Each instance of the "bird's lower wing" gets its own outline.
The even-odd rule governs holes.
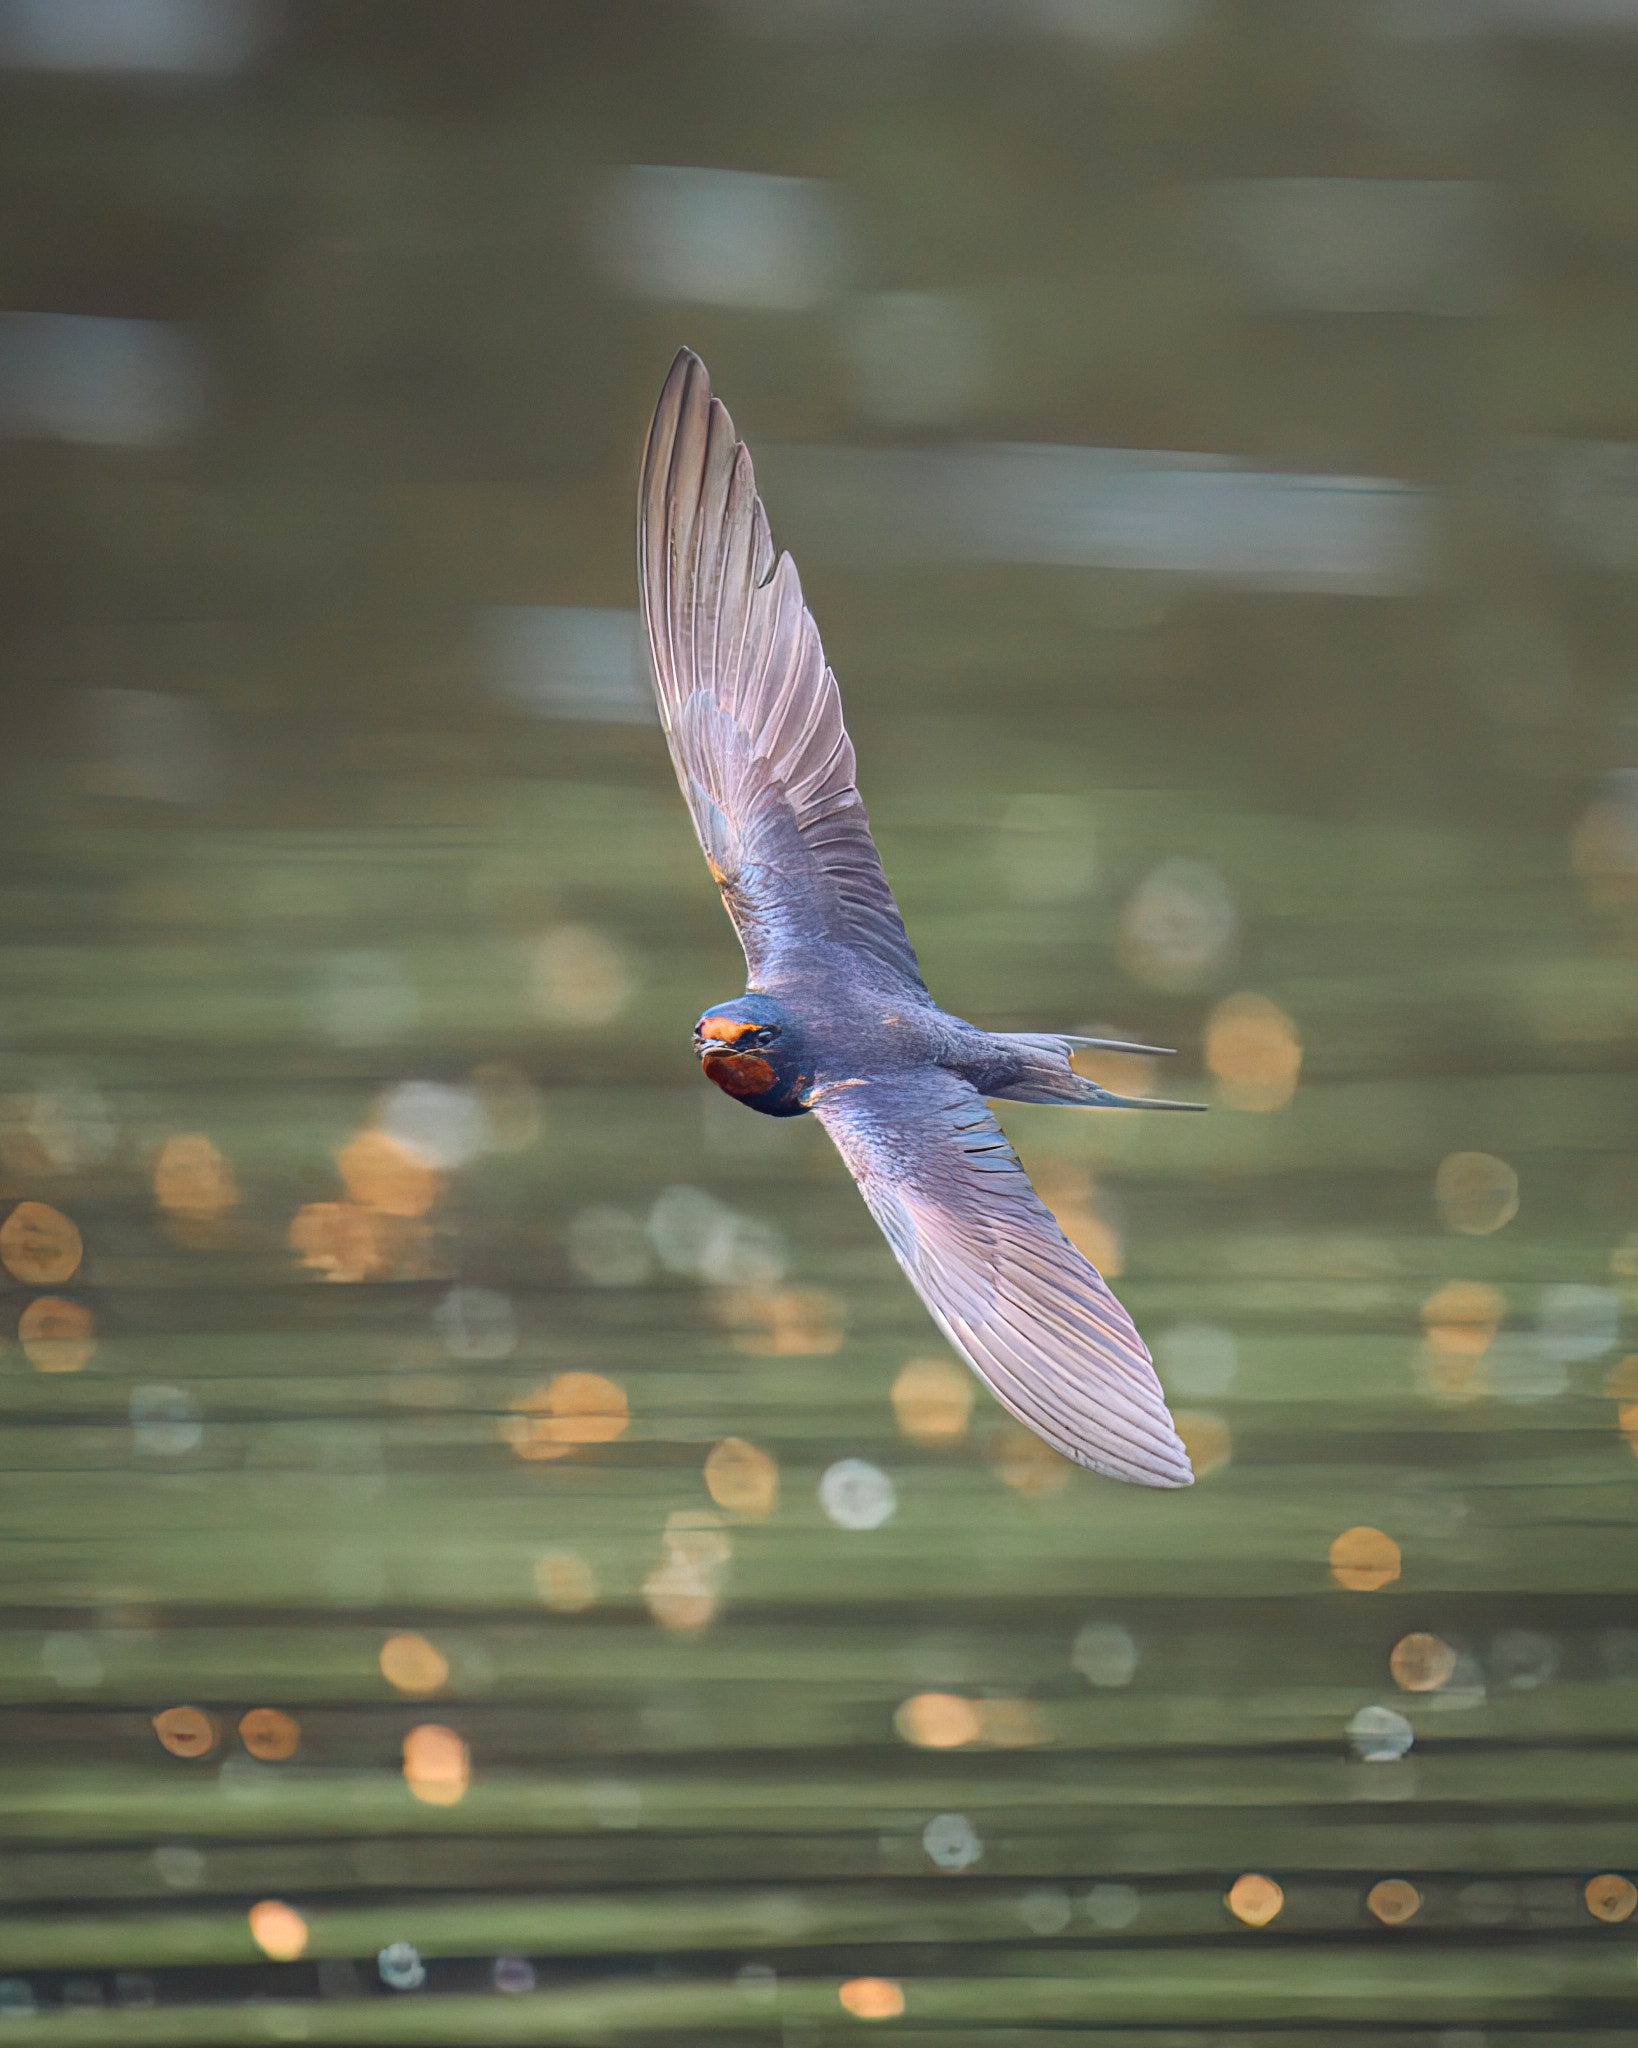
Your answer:
[[[697,356],[680,352],[661,392],[645,451],[640,496],[639,570],[657,699],[679,781],[701,843],[747,955],[754,983],[776,970],[777,955],[822,938],[849,945],[924,995],[917,963],[871,837],[837,690],[790,556],[776,558],[749,459]]]
[[[1158,1488],[1188,1485],[1193,1476],[1145,1346],[1125,1310],[1087,1259],[1064,1236],[981,1097],[960,1077],[929,1068],[907,1077],[848,1083],[815,1092],[814,1110],[839,1150],[898,1259],[942,1331],[1007,1409],[1065,1457],[1106,1476]]]

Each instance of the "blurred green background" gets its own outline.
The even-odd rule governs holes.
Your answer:
[[[711,5],[7,0],[0,8],[0,584],[5,622],[0,889],[0,1531],[0,2031],[9,2043],[833,2043],[865,2032],[973,2044],[1581,2044],[1631,2033],[1637,2004],[1638,1366],[1621,1342],[1638,1274],[1638,267],[1638,7],[1605,0],[733,0]],[[937,998],[988,1026],[1114,1032],[1178,1046],[1176,1061],[1102,1068],[1120,1086],[1212,1100],[1201,1119],[1006,1111],[1025,1163],[1148,1334],[1201,1479],[1159,1496],[1075,1472],[1013,1427],[945,1352],[818,1129],[754,1118],[698,1080],[688,1029],[743,973],[672,780],[635,638],[634,479],[647,413],[679,343],[698,348],[756,457],[777,541],[793,548],[843,691],[885,863]]]

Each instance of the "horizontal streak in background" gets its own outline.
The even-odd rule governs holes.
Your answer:
[[[737,29],[766,37],[792,40],[869,36],[926,44],[1005,33],[1056,35],[1100,50],[1111,57],[1134,56],[1209,32],[1225,11],[1218,0],[718,0]],[[1446,43],[1511,33],[1542,34],[1638,28],[1638,0],[1384,0],[1382,5],[1355,10],[1362,32],[1408,42]]]
[[[607,272],[634,297],[778,311],[804,311],[821,303],[839,287],[843,268],[843,234],[830,187],[822,180],[699,167],[633,164],[611,176],[593,209],[593,240]]]
[[[480,657],[488,687],[501,700],[538,717],[621,723],[649,723],[657,718],[637,613],[617,608],[565,606],[497,605],[480,608],[477,617]]]
[[[194,428],[203,414],[206,395],[205,363],[196,339],[187,328],[169,322],[46,312],[0,313],[0,436],[53,438],[74,443],[143,446],[176,440]]]
[[[47,71],[147,75],[224,75],[242,69],[264,49],[275,21],[263,0],[0,0],[0,66]],[[870,29],[930,42],[1004,29],[1055,34],[1117,57],[1175,43],[1209,28],[1216,10],[1209,0],[992,0],[933,8],[907,0],[744,0],[731,9],[737,24],[753,34],[783,36],[857,35]],[[1411,0],[1380,9],[1374,26],[1386,37],[1442,42],[1500,33],[1571,33],[1638,28],[1638,0],[1472,0],[1466,5],[1438,6]]]
[[[0,0],[0,64],[16,68],[114,73],[219,74],[238,70],[258,52],[265,38],[266,17],[259,0]]]
[[[1195,1989],[1198,2013],[1209,2012],[1208,1995],[1175,1979],[1205,1972],[1234,1952],[1205,1946],[1229,1930],[1220,1888],[1209,1883],[1147,1895],[1160,1911],[1138,1916],[1143,1939],[1167,1941],[1174,1958],[1167,1991],[1157,1995],[1150,1959],[1101,1941],[1081,1898],[1012,1881],[1003,1893],[982,1877],[973,1885],[916,1891],[885,1884],[737,1890],[702,1885],[687,1890],[582,1889],[572,1896],[411,1897],[311,1908],[309,1958],[374,1956],[392,1939],[410,1940],[421,1958],[462,1958],[509,1946],[541,1958],[643,1955],[648,1945],[677,1956],[778,1948],[809,1950],[817,1974],[830,1947],[944,1941],[977,1951],[971,1960],[1006,1967],[1032,1935],[1069,1934],[1064,1944],[1026,1954],[1032,1966],[1019,1991],[1047,1976],[1082,1985],[1089,2000],[1121,1983],[1129,2019],[1172,2017]],[[0,1937],[0,1956],[37,1967],[240,1965],[258,1960],[242,1912],[202,1903],[185,1917],[117,1914],[15,1921]],[[1364,2017],[1362,1976],[1395,2017],[1426,2016],[1431,1987],[1426,1978],[1395,1984],[1401,1957],[1355,1949],[1346,1972],[1322,1952],[1292,1970],[1306,2016]],[[1538,1940],[1515,1981],[1490,1984],[1486,2002],[1499,2017],[1571,1978],[1585,1997],[1616,1988],[1614,1957]],[[1356,1884],[1313,1884],[1303,1931],[1311,1937],[1353,1932],[1360,1919]],[[1247,1961],[1244,2016],[1271,2013],[1266,1961]],[[1556,1930],[1586,1925],[1586,1912],[1543,1915],[1541,1925]],[[1572,1882],[1546,1886],[1571,1910],[1580,1905]],[[1053,1898],[1064,1918],[1055,1926],[1031,1929],[1026,1910],[1047,1921]],[[972,1975],[953,1979],[976,1990]]]
[[[904,42],[932,43],[994,33],[998,27],[1010,35],[1055,34],[1104,48],[1114,55],[1141,52],[1178,40],[1210,19],[1215,0],[931,0],[780,0],[724,0],[724,9],[738,30],[767,37],[787,39],[879,33]]]
[[[86,787],[102,795],[173,804],[208,803],[222,795],[230,782],[227,760],[204,702],[167,692],[121,688],[96,688],[84,692],[80,725],[93,762],[87,764]]]
[[[1490,186],[1475,181],[1376,178],[1247,179],[1218,182],[1203,189],[1208,218],[1247,277],[1273,303],[1291,309],[1346,313],[1399,312],[1456,315],[1484,313],[1496,302],[1501,275]]]
[[[864,450],[790,445],[769,449],[759,465],[779,540],[801,559],[864,562],[967,560],[1167,571],[1262,589],[1390,596],[1420,589],[1431,579],[1436,545],[1429,491],[1398,480],[1251,471],[1222,456],[1029,444],[993,444],[929,451]]]
[[[1473,9],[1481,24],[1501,29],[1522,28],[1543,32],[1612,28],[1631,30],[1638,27],[1638,0],[1487,0]]]

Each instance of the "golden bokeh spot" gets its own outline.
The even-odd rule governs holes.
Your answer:
[[[1421,1316],[1429,1348],[1438,1353],[1475,1358],[1485,1353],[1500,1328],[1506,1312],[1504,1297],[1494,1287],[1478,1282],[1450,1281],[1441,1286],[1422,1304]]]
[[[1436,1172],[1434,1189],[1436,1205],[1445,1227],[1462,1235],[1489,1235],[1503,1227],[1517,1214],[1519,1203],[1518,1175],[1506,1161],[1483,1152],[1460,1152],[1447,1155]]]
[[[1275,1881],[1260,1873],[1245,1873],[1237,1878],[1226,1895],[1225,1902],[1236,1918],[1246,1925],[1260,1927],[1267,1925],[1281,1912],[1284,1904],[1284,1891]]]
[[[1182,1441],[1197,1481],[1231,1464],[1233,1452],[1232,1435],[1228,1424],[1223,1418],[1207,1412],[1179,1411],[1174,1416],[1175,1427]]]
[[[582,1445],[612,1441],[622,1435],[631,1421],[626,1394],[616,1383],[599,1375],[577,1371],[559,1374],[550,1382],[513,1401],[514,1414],[501,1424],[501,1435],[519,1457],[531,1460],[547,1460],[565,1457]]]
[[[1219,1082],[1219,1098],[1226,1107],[1255,1112],[1271,1112],[1288,1104],[1296,1091],[1304,1052],[1293,1020],[1275,1002],[1256,994],[1243,992],[1228,996],[1213,1009],[1207,1022],[1204,1038],[1206,1065]]]
[[[900,1985],[894,1981],[878,1978],[858,1978],[843,1982],[838,1989],[838,2000],[844,2009],[858,2019],[879,2020],[899,2017],[905,2011],[905,1995]]]
[[[382,1675],[395,1690],[414,1697],[428,1697],[441,1691],[448,1682],[449,1661],[433,1644],[418,1634],[403,1631],[388,1637],[379,1651],[378,1663]]]
[[[422,1724],[410,1730],[403,1740],[403,1776],[410,1793],[424,1803],[443,1806],[456,1804],[464,1797],[470,1782],[470,1757],[467,1744],[454,1730],[439,1724]]]
[[[283,1901],[269,1899],[260,1901],[249,1909],[247,1919],[250,1933],[259,1948],[272,1960],[286,1962],[298,1959],[305,1951],[309,1935],[308,1924],[298,1912]]]
[[[1424,1339],[1416,1360],[1417,1379],[1425,1394],[1440,1405],[1459,1406],[1484,1398],[1490,1391],[1489,1372],[1484,1360],[1505,1316],[1505,1300],[1498,1290],[1484,1283],[1451,1280],[1437,1289],[1423,1305]]]
[[[1605,1393],[1609,1397],[1623,1403],[1638,1402],[1638,1355],[1628,1355],[1620,1360],[1611,1370],[1605,1382]]]
[[[18,1202],[0,1227],[0,1261],[13,1276],[29,1285],[60,1285],[71,1279],[83,1260],[83,1242],[72,1220],[52,1206],[32,1200]]]
[[[672,1561],[659,1566],[645,1579],[643,1589],[645,1601],[654,1620],[667,1629],[687,1633],[704,1628],[715,1616],[720,1601],[714,1581]]]
[[[295,1754],[300,1742],[300,1726],[293,1717],[279,1709],[265,1707],[249,1709],[239,1721],[238,1732],[243,1745],[252,1756],[265,1761],[281,1761]]]
[[[902,1702],[893,1715],[895,1731],[904,1740],[914,1746],[931,1749],[954,1749],[980,1739],[981,1725],[977,1703],[963,1697],[944,1693],[927,1692],[914,1695]]]
[[[1407,1635],[1394,1644],[1389,1656],[1390,1672],[1403,1691],[1430,1692],[1442,1688],[1454,1674],[1458,1660],[1456,1648],[1432,1633],[1416,1632]]]
[[[1330,1543],[1328,1556],[1331,1573],[1337,1583],[1351,1590],[1375,1590],[1398,1579],[1402,1562],[1399,1546],[1383,1532],[1369,1525],[1357,1525],[1343,1531]]]
[[[1620,1405],[1617,1412],[1617,1423],[1635,1456],[1638,1456],[1638,1402],[1628,1402]]]
[[[1422,1896],[1414,1885],[1403,1879],[1385,1879],[1373,1886],[1367,1896],[1366,1904],[1371,1913],[1382,1923],[1392,1926],[1404,1924],[1414,1917],[1422,1905]]]
[[[328,1281],[347,1283],[359,1282],[384,1270],[385,1260],[379,1219],[368,1209],[348,1203],[323,1202],[304,1205],[290,1222],[289,1243],[307,1268],[323,1274]]]
[[[352,1201],[391,1217],[411,1218],[423,1215],[434,1205],[442,1186],[439,1174],[423,1157],[384,1131],[367,1129],[337,1151],[335,1159],[347,1192]]]
[[[831,1355],[842,1346],[846,1314],[839,1298],[824,1290],[785,1287],[763,1288],[740,1287],[720,1289],[715,1297],[716,1311],[723,1325],[735,1331],[734,1348],[749,1355],[798,1357]]]
[[[545,1553],[535,1561],[533,1569],[536,1588],[543,1603],[559,1612],[572,1613],[583,1611],[594,1603],[600,1593],[596,1576],[589,1562],[576,1551],[564,1549]]]
[[[1035,1701],[1017,1697],[982,1699],[976,1703],[981,1739],[989,1745],[1000,1748],[1020,1748],[1037,1746],[1052,1739],[1042,1721],[1040,1711]]]
[[[720,1603],[720,1574],[732,1556],[732,1544],[718,1516],[708,1511],[680,1511],[669,1514],[661,1537],[664,1559],[644,1581],[643,1595],[654,1619],[664,1627],[684,1633],[702,1628],[714,1618]]]
[[[153,1717],[152,1726],[161,1745],[174,1756],[193,1758],[208,1755],[217,1745],[220,1732],[216,1719],[205,1711],[192,1706],[183,1705],[162,1710]]]
[[[1492,1391],[1486,1356],[1438,1350],[1425,1343],[1418,1347],[1415,1363],[1416,1377],[1421,1391],[1436,1404],[1453,1407],[1471,1404],[1485,1398]]]
[[[770,1454],[744,1440],[730,1436],[717,1443],[704,1461],[703,1474],[708,1493],[718,1506],[744,1520],[765,1519],[776,1507],[779,1495],[779,1470],[777,1462]]]
[[[175,1216],[193,1220],[210,1220],[225,1214],[241,1201],[232,1168],[208,1135],[196,1134],[174,1134],[165,1140],[155,1164],[153,1176],[154,1195],[160,1208]]]
[[[891,1398],[899,1432],[911,1441],[927,1446],[945,1445],[959,1440],[967,1430],[975,1400],[975,1387],[971,1373],[948,1358],[913,1357],[904,1365],[892,1385]]]
[[[1625,1876],[1615,1873],[1602,1873],[1591,1878],[1585,1886],[1583,1895],[1588,1911],[1598,1920],[1608,1923],[1618,1923],[1627,1920],[1638,1906],[1638,1888]]]
[[[1124,1270],[1123,1248],[1117,1231],[1099,1206],[1091,1176],[1085,1169],[1049,1164],[1036,1169],[1033,1176],[1036,1189],[1068,1240],[1106,1277],[1120,1277]]]
[[[1076,1468],[1031,1431],[1023,1428],[1005,1428],[998,1433],[994,1451],[994,1468],[1001,1481],[1010,1488],[1029,1497],[1048,1497],[1061,1491]]]
[[[91,1310],[82,1303],[57,1297],[38,1297],[27,1305],[19,1318],[18,1335],[26,1356],[36,1370],[45,1373],[67,1373],[82,1370],[96,1351],[95,1326]]]
[[[1112,1093],[1133,1096],[1145,1096],[1154,1087],[1155,1062],[1147,1056],[1117,1053],[1095,1048],[1081,1047],[1070,1052],[1070,1063],[1072,1070]]]

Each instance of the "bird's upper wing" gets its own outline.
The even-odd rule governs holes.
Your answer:
[[[1007,1408],[1068,1459],[1108,1476],[1157,1488],[1188,1485],[1193,1476],[1147,1351],[1129,1316],[1092,1265],[1067,1239],[1037,1194],[992,1114],[970,1083],[938,1069],[924,1069],[910,1075],[841,1085],[818,1091],[814,1109],[841,1153],[901,1265],[942,1331]]]
[[[668,374],[648,436],[641,480],[639,553],[642,599],[661,719],[699,838],[746,953],[753,986],[778,974],[778,957],[818,938],[845,942],[924,994],[917,962],[881,866],[855,782],[855,756],[843,724],[839,693],[788,553],[776,560],[750,460],[698,357],[684,349]]]

